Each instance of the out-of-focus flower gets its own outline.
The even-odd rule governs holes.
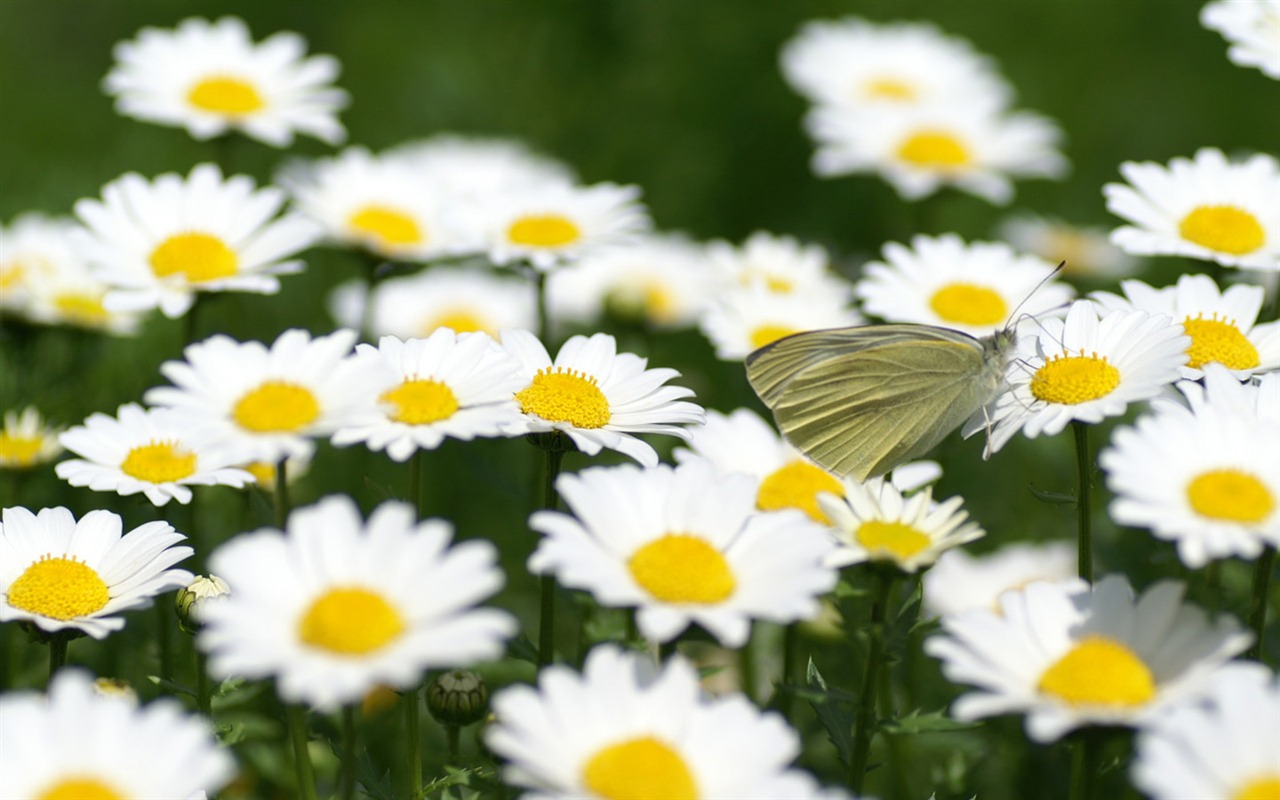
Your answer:
[[[62,429],[47,425],[38,410],[32,405],[19,412],[11,410],[4,413],[3,425],[0,429],[0,469],[28,469],[55,459],[64,450],[57,439]]]
[[[1259,68],[1268,77],[1280,79],[1280,0],[1214,0],[1201,8],[1200,21],[1204,27],[1221,33],[1230,44],[1227,57],[1238,66]]]
[[[1134,274],[1140,261],[1111,243],[1108,230],[1099,226],[1078,226],[1057,219],[1041,217],[1026,213],[1019,213],[1004,220],[997,229],[997,237],[1008,242],[1017,251],[1031,253],[1052,264],[1063,263],[1063,274],[1069,277],[1119,278]]]

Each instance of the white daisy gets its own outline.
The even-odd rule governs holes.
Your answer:
[[[1224,666],[1210,679],[1203,703],[1181,705],[1147,724],[1138,734],[1131,774],[1134,784],[1153,800],[1183,800],[1196,797],[1205,800],[1263,800],[1280,796],[1280,748],[1277,744],[1277,733],[1280,729],[1280,680],[1263,664],[1236,662]]]
[[[1200,21],[1204,27],[1221,33],[1229,42],[1228,59],[1238,66],[1259,68],[1268,77],[1280,79],[1280,0],[1214,0],[1201,8]]]
[[[265,492],[270,494],[275,492],[277,473],[281,462],[257,461],[238,463],[237,467],[253,475],[255,486]],[[310,455],[291,455],[284,459],[285,478],[287,484],[292,485],[309,472],[312,459]]]
[[[1191,339],[1167,316],[1138,311],[1115,310],[1100,318],[1097,306],[1088,300],[1073,302],[1064,320],[1053,318],[1019,326],[1018,356],[1011,361],[1006,375],[1007,385],[998,397],[972,417],[963,429],[966,437],[980,430],[988,430],[988,453],[995,453],[1020,430],[1029,438],[1057,434],[1072,420],[1093,423],[1122,414],[1130,403],[1152,398],[1179,377]]]
[[[1257,372],[1280,368],[1280,322],[1255,324],[1264,301],[1265,291],[1262,287],[1243,284],[1232,285],[1224,293],[1208,275],[1183,274],[1175,286],[1156,289],[1141,281],[1129,280],[1121,282],[1124,297],[1108,292],[1095,292],[1090,296],[1103,310],[1132,309],[1167,315],[1181,324],[1191,340],[1184,376],[1198,380],[1202,375],[1205,364],[1217,363],[1227,367],[1242,381]]]
[[[1080,582],[1038,582],[1000,596],[1001,613],[979,609],[942,619],[944,633],[928,638],[924,651],[942,661],[943,674],[951,681],[974,685],[980,690],[955,700],[950,713],[959,720],[968,720],[1014,712],[1026,713],[1026,733],[1036,742],[1052,742],[1074,728],[1091,725],[1142,726],[1174,704],[1194,699],[1206,689],[1206,679],[1219,667],[1248,646],[1253,636],[1227,616],[1211,622],[1203,610],[1182,603],[1183,583],[1162,580],[1136,598],[1124,575],[1109,575],[1092,587]]]
[[[496,138],[441,134],[429,138],[405,143],[384,152],[383,157],[401,164],[407,169],[419,175],[423,185],[464,205],[471,206],[488,198],[514,191],[523,191],[553,184],[572,185],[575,181],[574,173],[567,165],[531,150],[521,141]]]
[[[58,440],[61,429],[46,424],[37,408],[28,405],[20,412],[13,410],[6,411],[3,416],[3,424],[0,428],[0,469],[28,469],[53,460],[64,451]]]
[[[145,410],[136,403],[120,406],[116,418],[96,412],[81,425],[68,430],[59,437],[61,445],[84,459],[65,460],[55,466],[56,475],[74,486],[87,487],[95,491],[114,491],[123,496],[143,493],[153,505],[163,506],[172,498],[183,504],[189,503],[192,497],[191,485],[225,485],[241,487],[254,480],[249,473],[235,468],[220,454],[187,444],[191,428],[172,412],[164,409]]]
[[[927,614],[933,616],[952,616],[974,609],[982,609],[999,612],[999,598],[1005,591],[1018,590],[1035,581],[1075,581],[1077,574],[1077,548],[1073,543],[1054,541],[1040,543],[1020,542],[1007,545],[987,555],[975,556],[961,549],[952,549],[942,554],[933,566],[923,577],[923,606]]]
[[[385,372],[386,380],[376,385],[376,402],[361,414],[352,414],[331,439],[337,447],[363,441],[372,451],[385,450],[393,460],[403,462],[420,449],[436,449],[446,437],[465,439],[502,436],[507,428],[522,425],[523,418],[513,395],[527,384],[520,363],[485,333],[458,333],[442,327],[424,339],[401,340],[390,336],[382,337],[378,346],[358,345],[355,361],[369,363],[369,373]]]
[[[1268,155],[1256,154],[1241,163],[1233,163],[1217,148],[1198,149],[1193,159],[1175,158],[1166,166],[1150,162],[1124,162],[1119,169],[1129,184],[1107,184],[1104,188],[1108,210],[1132,224],[1113,230],[1111,239],[1125,251],[1140,255],[1182,255],[1244,269],[1280,270],[1280,162]]]
[[[589,591],[602,606],[636,608],[637,625],[646,639],[669,642],[695,622],[728,647],[740,647],[746,642],[753,618],[785,623],[817,616],[818,597],[835,586],[836,572],[822,563],[833,547],[826,531],[797,512],[756,514],[754,481],[744,475],[719,475],[709,463],[698,461],[673,468],[663,464],[646,470],[633,465],[593,468],[559,477],[555,487],[574,516],[554,511],[538,511],[530,517],[530,527],[546,535],[529,560],[529,569],[536,574],[554,573],[561,585]]]
[[[968,512],[962,509],[963,499],[956,496],[940,503],[933,502],[931,486],[907,496],[890,481],[876,478],[864,483],[845,478],[840,494],[828,493],[819,495],[818,505],[831,521],[837,547],[826,562],[836,568],[864,562],[886,562],[905,572],[915,572],[934,563],[944,551],[982,537],[986,532],[976,523],[968,520]]]
[[[1280,461],[1275,456],[1280,450],[1280,420],[1263,418],[1251,410],[1259,390],[1239,383],[1224,369],[1212,364],[1205,373],[1205,387],[1189,382],[1179,384],[1191,407],[1163,397],[1153,402],[1152,413],[1139,418],[1134,426],[1118,428],[1098,458],[1115,498],[1109,511],[1119,524],[1148,528],[1159,538],[1176,542],[1181,560],[1191,568],[1203,567],[1210,560],[1230,557],[1257,558],[1265,546],[1280,547]]]
[[[617,353],[615,338],[605,333],[571,337],[561,348],[553,362],[543,344],[530,332],[522,330],[506,330],[501,333],[501,345],[522,363],[525,387],[514,394],[524,416],[523,429],[513,429],[510,434],[558,431],[569,437],[582,452],[593,456],[605,448],[616,450],[649,467],[658,463],[657,453],[650,445],[631,434],[656,433],[687,438],[687,432],[679,425],[703,421],[704,409],[681,398],[693,397],[691,389],[663,384],[680,374],[669,368],[647,369],[647,360],[631,353]]]
[[[360,701],[367,692],[381,684],[403,689],[416,685],[427,668],[463,666],[502,655],[504,640],[516,632],[515,619],[505,612],[474,607],[501,587],[505,579],[496,564],[497,550],[487,541],[469,541],[450,547],[451,525],[436,519],[416,523],[413,509],[407,503],[385,502],[364,523],[353,500],[334,495],[289,514],[286,532],[265,529],[242,535],[213,551],[209,568],[224,579],[231,591],[225,600],[203,607],[198,646],[210,654],[210,671],[218,676],[274,677],[279,695],[285,702],[304,702],[325,711]]]
[[[228,750],[219,744],[208,721],[186,713],[174,698],[162,698],[140,708],[135,700],[99,693],[90,674],[78,669],[61,670],[52,679],[47,697],[34,692],[24,691],[0,695],[0,772],[4,777],[3,797],[7,800],[43,798],[202,798],[228,784],[236,774],[235,762]]]
[[[1016,254],[1008,245],[998,242],[965,242],[955,233],[935,237],[916,235],[909,246],[891,242],[883,245],[883,262],[870,262],[863,267],[863,277],[856,285],[857,296],[864,302],[863,310],[888,322],[926,324],[958,330],[976,337],[988,336],[1009,325],[1014,309],[1028,316],[1042,315],[1067,306],[1074,293],[1069,285],[1052,281],[1045,282],[1053,272],[1054,265],[1035,256]]]
[[[1079,226],[1054,218],[1047,218],[1023,212],[1007,218],[998,226],[997,237],[1007,242],[1020,252],[1031,253],[1053,264],[1063,263],[1063,275],[1070,277],[1118,278],[1134,274],[1140,261],[1112,244],[1107,229],[1097,226]]]
[[[180,317],[191,307],[196,291],[241,291],[272,295],[280,290],[277,275],[301,272],[303,262],[284,260],[315,243],[320,232],[317,224],[295,213],[276,218],[286,196],[274,187],[256,188],[252,179],[241,174],[224,179],[216,164],[200,164],[186,178],[169,172],[151,181],[131,172],[104,186],[101,201],[81,198],[73,208],[87,229],[78,239],[101,280],[115,288],[104,299],[108,309],[128,311],[159,307],[167,317]]]
[[[700,798],[704,800],[762,800],[769,798],[812,800],[822,796],[809,775],[786,767],[800,752],[799,736],[776,713],[762,712],[740,695],[710,699],[700,688],[696,667],[678,654],[659,669],[636,654],[603,644],[589,653],[581,676],[565,666],[553,665],[540,672],[537,687],[513,686],[496,693],[492,702],[497,721],[485,731],[485,744],[506,762],[502,775],[507,782],[531,790],[522,796],[531,800],[606,800],[610,798]]]
[[[702,333],[714,346],[717,358],[727,361],[740,361],[753,351],[791,334],[812,330],[860,325],[865,321],[847,301],[827,293],[797,292],[782,294],[771,292],[764,282],[757,281],[745,286],[722,289],[705,310],[699,322]]]
[[[310,456],[315,447],[308,437],[328,435],[342,425],[349,414],[358,411],[378,379],[364,366],[347,358],[357,334],[346,329],[313,339],[306,331],[291,328],[280,335],[269,348],[258,341],[241,343],[221,334],[188,346],[184,351],[185,361],[166,361],[159,369],[175,386],[151,388],[143,395],[147,403],[174,409],[191,428],[191,442],[225,451],[232,463],[279,460],[294,455]]]
[[[33,211],[17,216],[8,226],[0,226],[0,312],[21,314],[25,312],[29,295],[27,285],[35,272],[53,271],[58,260],[77,258],[68,241],[66,224]]]
[[[103,81],[103,90],[116,98],[116,110],[120,114],[156,124],[186,128],[191,136],[202,141],[234,130],[275,147],[289,147],[298,132],[335,145],[347,137],[335,114],[347,105],[349,95],[331,85],[341,69],[337,60],[328,55],[305,56],[306,43],[298,34],[282,31],[255,45],[245,24],[239,18],[225,17],[214,23],[199,18],[187,18],[173,30],[144,27],[134,40],[117,43],[114,52],[116,63]]]
[[[778,236],[765,232],[755,232],[740,247],[723,242],[713,242],[707,246],[707,255],[723,286],[746,286],[762,282],[771,293],[825,295],[842,304],[852,303],[852,289],[848,282],[830,271],[828,253],[817,244],[804,244],[792,237]]]
[[[176,545],[186,538],[166,522],[148,522],[123,535],[121,517],[104,509],[89,512],[77,522],[67,508],[43,508],[37,515],[22,507],[4,508],[0,529],[0,622],[27,620],[49,633],[73,628],[100,640],[125,625],[120,612],[150,605],[155,595],[188,585],[193,576],[189,571],[169,567],[193,554],[191,547]]]

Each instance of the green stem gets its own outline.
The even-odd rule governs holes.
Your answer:
[[[343,736],[342,773],[340,799],[345,800],[354,800],[355,794],[357,759],[357,746],[358,740],[356,718],[356,707],[353,703],[342,708]]]
[[[747,640],[738,652],[738,658],[742,693],[755,704],[757,700],[757,664],[755,654],[755,629],[753,624]]]
[[[1078,484],[1077,505],[1078,527],[1078,571],[1079,577],[1089,582],[1093,581],[1092,556],[1092,492],[1091,481],[1092,463],[1088,439],[1088,424],[1077,420],[1071,422],[1077,459]]]
[[[1102,731],[1095,729],[1079,730],[1073,753],[1071,781],[1069,796],[1070,800],[1092,800],[1098,796],[1098,779],[1101,768],[1103,745]]]
[[[49,680],[51,681],[58,670],[66,664],[69,638],[65,631],[59,631],[50,635],[48,639],[49,655]]]
[[[445,728],[448,752],[448,763],[455,766],[460,765],[459,752],[460,754],[459,742],[461,726],[453,724],[445,724]]]
[[[308,722],[305,708],[295,705],[288,705],[285,710],[295,765],[295,773],[298,786],[299,797],[303,800],[316,800],[316,793],[314,775],[308,749]]]
[[[410,796],[416,798],[420,797],[422,792],[422,764],[420,719],[419,686],[415,685],[402,696],[402,701],[405,705],[405,714],[404,718],[406,733],[406,745],[408,753],[408,768]]]
[[[211,690],[207,667],[207,656],[197,647],[193,647],[195,661],[196,695],[197,707],[200,713],[206,717],[211,719]]]
[[[1259,556],[1255,565],[1252,586],[1252,594],[1248,617],[1249,624],[1256,638],[1245,657],[1262,660],[1264,649],[1264,636],[1268,606],[1269,586],[1274,569],[1277,552],[1275,547],[1266,547]]]
[[[779,688],[778,701],[778,710],[789,724],[794,724],[792,717],[794,706],[794,699],[793,688],[802,684],[798,669],[797,657],[799,633],[799,624],[794,622],[785,626],[783,643],[782,666],[782,684]]]
[[[896,576],[888,570],[876,570],[876,589],[870,616],[868,631],[869,644],[867,661],[855,717],[855,727],[849,767],[848,784],[853,794],[861,795],[870,748],[877,724],[876,699],[879,672],[882,666],[884,651],[884,636],[891,590]]]
[[[421,520],[424,516],[423,487],[423,450],[417,449],[411,458],[409,468],[409,485],[408,498],[416,513],[417,519]]]
[[[540,593],[539,666],[546,666],[554,661],[555,623],[555,597],[557,589],[556,581],[553,573],[541,576],[540,585]],[[564,453],[556,442],[545,448],[546,457],[545,464],[542,508],[555,509],[558,504],[558,496],[555,489],[555,483],[560,471]]]
[[[155,602],[154,606],[156,611],[157,637],[159,656],[159,676],[166,680],[171,680],[173,676],[173,652],[170,623],[172,619],[171,603],[165,602]]]
[[[370,252],[364,252],[364,256],[367,275],[365,295],[361,313],[359,332],[360,338],[371,342],[376,341],[372,330],[376,293],[378,288],[385,276],[384,262],[382,258]]]
[[[547,278],[547,273],[532,266],[529,268],[533,270],[536,297],[537,323],[537,334],[539,341],[543,343],[549,352],[553,352],[549,341],[550,331],[546,286]]]
[[[290,501],[287,478],[286,458],[281,458],[276,465],[275,474],[275,519],[277,528],[281,531],[285,530],[290,507]]]

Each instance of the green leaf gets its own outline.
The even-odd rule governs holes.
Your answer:
[[[916,734],[932,732],[941,732],[970,729],[979,727],[979,723],[957,721],[947,716],[944,710],[929,712],[923,712],[916,710],[895,720],[883,720],[881,727],[885,732],[893,734]]]
[[[808,662],[806,673],[807,683],[811,690],[817,690],[823,696],[822,700],[810,702],[816,716],[827,732],[841,762],[846,766],[851,762],[853,714],[851,710],[836,700],[828,688],[824,679],[811,658]]]
[[[396,800],[393,794],[389,771],[378,772],[367,751],[363,751],[357,759],[355,773],[358,784],[362,787],[364,795],[375,800]]]
[[[1077,503],[1077,499],[1074,494],[1070,494],[1036,489],[1033,485],[1030,490],[1034,497],[1047,504],[1054,505],[1075,506]]]
[[[867,597],[870,593],[867,589],[854,586],[846,580],[840,579],[833,591],[833,596],[838,599],[855,598]]]

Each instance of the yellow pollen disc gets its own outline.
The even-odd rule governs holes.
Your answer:
[[[257,484],[266,488],[270,489],[274,487],[276,472],[276,465],[269,462],[254,462],[238,467],[250,473],[254,478]]]
[[[8,264],[0,264],[0,290],[6,290],[14,287],[20,285],[24,277],[26,271],[24,266],[20,261]]]
[[[973,284],[961,283],[952,283],[939,288],[930,299],[930,307],[942,319],[946,322],[978,326],[998,324],[1006,319],[1009,312],[1004,298],[997,292],[989,288]]]
[[[1280,800],[1280,774],[1265,775],[1251,780],[1242,786],[1232,794],[1231,800]]]
[[[117,791],[105,783],[95,778],[83,777],[62,778],[54,784],[35,795],[35,800],[127,800],[127,796]]]
[[[753,348],[759,348],[800,331],[793,327],[779,325],[765,324],[753,329],[750,334],[749,340]]]
[[[901,102],[909,102],[917,99],[918,93],[915,87],[908,81],[891,77],[881,77],[866,82],[863,86],[863,93],[867,98]]]
[[[320,415],[320,406],[313,393],[305,387],[282,381],[267,381],[242,396],[233,407],[232,416],[235,422],[244,429],[258,433],[293,432],[303,429]]]
[[[152,442],[131,449],[119,467],[124,473],[139,480],[154,483],[162,483],[176,481],[190,476],[196,472],[197,455],[177,449],[174,442]]]
[[[945,171],[967,166],[972,160],[968,149],[962,141],[945,131],[933,130],[917,131],[899,145],[897,155],[901,160],[918,167]]]
[[[1212,519],[1238,523],[1258,523],[1268,518],[1275,508],[1276,499],[1266,485],[1253,475],[1234,469],[1220,469],[1205,472],[1195,477],[1186,487],[1187,497],[1193,510],[1201,516]]]
[[[1250,369],[1259,366],[1260,358],[1256,348],[1232,321],[1221,319],[1215,314],[1212,319],[1204,319],[1200,316],[1184,319],[1183,324],[1185,332],[1193,341],[1188,350],[1189,359],[1188,366],[1197,369],[1208,363],[1219,363],[1231,369]]]
[[[554,248],[572,244],[581,238],[581,230],[576,223],[564,216],[558,214],[527,215],[518,219],[510,225],[507,231],[507,239],[512,243],[524,246]]]
[[[1155,681],[1147,665],[1124,645],[1112,639],[1097,634],[1084,637],[1065,655],[1047,669],[1040,678],[1038,685],[1040,691],[1054,696],[1071,705],[1101,705],[1119,707],[1137,707],[1149,702],[1156,694]]]
[[[455,395],[449,386],[441,382],[428,379],[414,379],[405,381],[398,386],[382,394],[378,400],[396,407],[390,416],[393,420],[411,425],[427,424],[449,418],[458,411],[459,405]]]
[[[805,512],[811,519],[822,524],[830,524],[830,519],[819,509],[816,496],[824,492],[840,495],[842,491],[841,483],[833,476],[815,465],[801,461],[792,461],[765,477],[757,493],[757,507],[763,511],[797,508]]]
[[[597,379],[579,372],[558,367],[547,367],[539,371],[529,386],[514,395],[524,413],[535,415],[548,422],[566,422],[578,428],[593,429],[604,427],[611,419],[610,407],[607,399],[598,386]]]
[[[207,282],[235,275],[238,270],[238,257],[219,237],[199,232],[188,232],[171,236],[154,249],[148,259],[153,272],[158,277],[163,278],[179,274],[191,283]]]
[[[1113,391],[1120,384],[1120,373],[1114,366],[1108,363],[1105,356],[1087,355],[1078,356],[1062,355],[1053,356],[1037,370],[1030,383],[1030,391],[1036,398],[1046,402],[1067,405],[1074,405],[1101,398]]]
[[[53,303],[63,318],[72,323],[87,326],[99,326],[110,318],[110,314],[103,305],[101,293],[75,292],[63,292],[56,295],[53,299]]]
[[[8,465],[24,467],[33,465],[40,452],[43,442],[42,437],[33,437],[17,436],[4,433],[0,433],[0,465]]]
[[[861,524],[855,533],[855,537],[859,544],[873,556],[888,554],[896,561],[903,562],[927,548],[931,542],[930,537],[911,526],[898,522],[871,520]]]
[[[189,91],[187,97],[189,104],[201,110],[235,116],[245,115],[262,109],[265,105],[264,100],[253,84],[238,78],[227,76],[213,76],[197,82]]]
[[[1234,206],[1223,205],[1219,206],[1199,206],[1186,215],[1179,224],[1179,234],[1184,239],[1208,249],[1233,255],[1241,255],[1253,252],[1263,246],[1266,238],[1264,228],[1252,213]]]
[[[361,208],[348,217],[348,226],[357,235],[372,239],[378,246],[389,249],[422,243],[425,239],[422,230],[414,218],[391,207],[375,205],[369,205]]]
[[[458,333],[477,332],[484,332],[492,335],[497,333],[496,327],[482,314],[468,308],[458,307],[444,310],[435,316],[425,321],[420,327],[420,333],[424,338],[439,328],[448,328]]]
[[[697,800],[699,794],[694,775],[680,754],[672,747],[653,737],[646,736],[620,742],[603,748],[590,758],[583,767],[582,780],[593,796],[613,800]]]
[[[306,644],[341,655],[362,655],[384,648],[402,635],[406,628],[405,622],[398,611],[379,594],[362,588],[333,588],[314,601],[303,615],[298,624],[299,639]]]
[[[627,563],[630,572],[639,585],[657,599],[671,603],[711,604],[721,602],[731,597],[737,585],[732,570],[720,551],[699,537],[686,534],[667,534],[644,545],[634,552]]]
[[[39,615],[64,621],[92,614],[105,606],[110,598],[108,587],[95,570],[74,558],[46,556],[26,568],[8,589],[8,601],[11,606]]]

